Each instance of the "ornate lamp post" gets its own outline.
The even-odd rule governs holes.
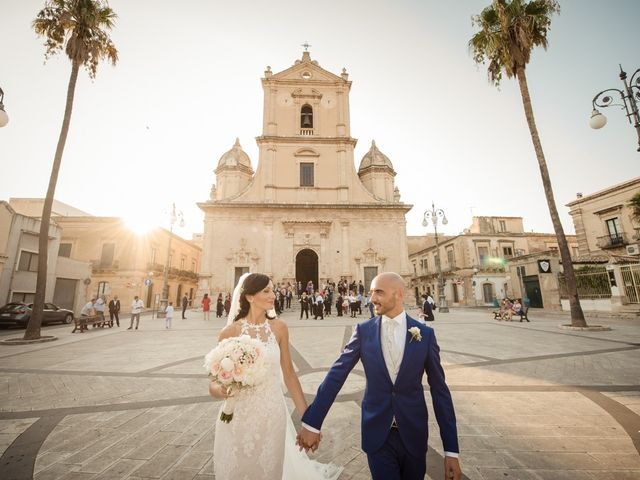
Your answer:
[[[637,101],[640,101],[640,68],[633,73],[629,82],[627,82],[627,75],[620,66],[620,73],[619,77],[622,81],[624,85],[624,90],[616,89],[609,89],[599,92],[592,101],[593,109],[589,123],[592,129],[599,129],[605,126],[607,121],[606,117],[595,108],[600,107],[619,106],[624,109],[629,120],[636,130],[638,138],[638,150],[640,153],[640,118]],[[614,103],[614,99],[609,92],[617,92],[622,100],[622,104]]]
[[[170,212],[169,210],[170,230],[170,234],[168,242],[167,256],[163,272],[163,284],[161,306],[161,311],[163,310],[162,305],[168,305],[168,278],[170,269],[171,253],[171,244],[174,225],[179,222],[180,227],[184,227],[184,219],[183,212],[176,209],[175,203],[173,203]]]
[[[3,103],[4,93],[2,89],[0,87],[0,127],[2,127],[6,126],[9,121],[9,118],[6,112],[5,112]]]
[[[444,280],[441,267],[439,245],[437,228],[438,224],[438,218],[441,218],[442,224],[445,225],[448,223],[445,213],[442,209],[436,209],[432,200],[432,209],[424,212],[422,226],[427,227],[430,221],[434,227],[436,248],[436,266],[438,277],[438,304],[439,312],[445,313],[449,312],[444,291]]]

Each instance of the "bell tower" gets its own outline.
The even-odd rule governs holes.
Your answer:
[[[276,74],[268,66],[261,81],[264,94],[263,123],[263,133],[257,140],[260,152],[255,184],[263,189],[262,196],[265,202],[321,203],[376,202],[375,198],[360,182],[354,167],[354,150],[357,140],[350,136],[349,93],[352,85],[344,68],[339,76],[324,69],[305,50],[302,55],[291,67]]]

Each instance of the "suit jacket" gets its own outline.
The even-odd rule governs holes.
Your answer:
[[[118,300],[114,301],[113,298],[111,301],[110,299],[108,306],[109,312],[114,313],[119,312],[120,310],[120,301]]]
[[[453,404],[440,361],[439,350],[433,329],[424,325],[407,315],[407,328],[418,327],[422,338],[418,342],[408,330],[404,353],[396,381],[392,382],[383,357],[381,341],[381,317],[377,316],[356,325],[354,333],[338,359],[332,366],[318,389],[316,397],[303,416],[302,421],[309,426],[319,429],[349,373],[360,359],[364,367],[366,387],[362,405],[361,427],[362,431],[362,448],[368,455],[380,449],[386,440],[394,417],[404,445],[411,454],[418,457],[426,454],[428,437],[428,415],[422,382],[423,374],[427,374],[434,409],[445,452],[458,452],[457,426]]]

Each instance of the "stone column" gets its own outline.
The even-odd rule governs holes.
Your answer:
[[[269,88],[269,92],[268,101],[265,107],[266,112],[264,112],[268,119],[267,134],[273,136],[277,135],[277,124],[275,118],[276,99],[277,93],[277,88]]]
[[[349,264],[350,266],[350,259],[349,236],[349,230],[348,232],[349,222],[347,221],[341,221],[342,233],[342,246],[341,250],[342,258],[342,276],[346,276],[350,275]]]
[[[336,93],[337,98],[338,116],[338,122],[336,128],[336,134],[338,137],[342,137],[346,136],[345,120],[345,113],[344,108],[345,110],[344,94],[342,90],[338,90]]]
[[[406,232],[406,221],[403,214],[403,219],[398,221],[398,231],[400,239],[400,247],[399,251],[400,257],[400,275],[403,276],[411,275],[411,272],[409,264],[408,253],[407,239]]]
[[[264,273],[269,276],[272,276],[272,256],[273,234],[273,221],[265,221],[264,224],[265,244],[264,261]]]

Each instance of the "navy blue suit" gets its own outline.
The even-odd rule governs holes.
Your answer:
[[[402,445],[411,456],[425,461],[428,436],[428,415],[422,382],[423,374],[427,374],[435,413],[445,452],[459,452],[455,414],[453,404],[440,361],[439,350],[433,329],[424,325],[407,315],[407,335],[404,353],[396,381],[392,382],[383,357],[381,342],[381,317],[377,316],[357,325],[351,338],[338,359],[332,366],[318,389],[316,397],[303,416],[302,422],[319,430],[344,381],[360,359],[363,363],[366,380],[366,387],[362,405],[362,448],[370,458],[381,450],[390,435],[392,421],[395,416]],[[414,340],[408,329],[418,326],[422,337],[421,341]],[[372,470],[374,478],[378,475]]]

